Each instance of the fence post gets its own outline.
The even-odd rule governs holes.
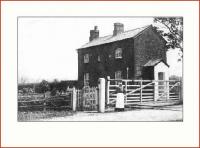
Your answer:
[[[125,105],[127,102],[127,83],[129,82],[125,81]]]
[[[98,87],[95,87],[94,91],[95,95],[95,107],[96,105],[95,110],[99,109],[98,108]]]
[[[110,81],[110,76],[107,76],[107,80],[106,93],[106,100],[108,106],[109,103],[109,95]]]
[[[43,111],[46,112],[46,97],[43,104]]]
[[[167,86],[166,91],[166,96],[167,94],[166,98],[167,96],[166,100],[169,100],[170,98],[170,92],[169,85],[169,81],[166,81],[166,88]]]
[[[76,111],[76,107],[77,101],[76,91],[75,87],[73,87],[73,91],[72,94],[73,92],[72,99],[72,107],[73,111]]]
[[[76,106],[77,104],[77,108],[79,108],[79,94],[78,90],[79,92],[78,88],[76,92],[77,101]]]
[[[104,111],[105,113],[105,79],[103,78],[99,78],[99,83],[100,81],[99,88],[99,112],[103,113]]]
[[[140,92],[140,101],[142,104],[142,86],[143,88],[142,83],[142,79],[140,82],[140,89],[141,87]]]
[[[179,92],[179,101],[182,101],[182,96],[183,92],[182,88],[183,89],[182,85],[182,81],[179,81],[179,86],[178,84]]]
[[[157,101],[158,97],[158,82],[154,81],[154,101]]]

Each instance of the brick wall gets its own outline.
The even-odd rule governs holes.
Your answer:
[[[142,66],[148,62],[148,61],[152,59],[156,59],[160,58],[164,60],[166,63],[166,56],[165,41],[161,39],[161,37],[154,31],[152,27],[150,27],[150,28],[146,30],[142,33],[134,40],[135,54],[135,68],[136,72],[135,74],[135,78],[140,78],[142,73]]]
[[[104,77],[105,79],[108,75],[109,76],[114,79],[115,73],[115,72],[119,70],[122,71],[122,77],[126,79],[127,73],[126,68],[129,67],[129,77],[131,78],[133,75],[133,68],[134,64],[133,59],[134,58],[133,53],[133,39],[127,39],[120,41],[111,43],[98,46],[91,47],[84,49],[79,50],[78,54],[79,64],[79,73],[78,71],[79,77],[79,84],[83,85],[84,73],[89,72],[90,74],[90,85],[93,86],[97,85],[98,79],[100,77]],[[122,59],[115,59],[115,50],[118,48],[122,48]],[[86,53],[90,53],[89,63],[83,63],[83,57]],[[100,63],[98,60],[98,56],[100,56]]]

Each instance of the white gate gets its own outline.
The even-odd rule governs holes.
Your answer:
[[[118,87],[118,82],[122,82],[125,98],[125,105],[131,105],[143,102],[154,101],[173,100],[180,100],[181,96],[181,82],[172,80],[168,81],[160,80],[154,81],[156,80],[138,80],[118,79],[109,79],[109,76],[107,80],[106,91],[106,103],[109,107],[115,104],[117,91],[116,91],[119,86]]]

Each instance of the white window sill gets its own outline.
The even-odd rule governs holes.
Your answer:
[[[115,59],[122,59],[122,57],[115,57]]]

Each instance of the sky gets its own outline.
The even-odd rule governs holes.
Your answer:
[[[132,18],[106,17],[68,17],[46,18],[42,18],[19,18],[18,21],[18,73],[19,83],[22,79],[28,82],[39,82],[44,79],[49,81],[53,81],[54,79],[61,80],[77,80],[78,76],[78,64],[77,49],[89,41],[89,31],[95,27],[93,26],[98,26],[100,37],[112,34],[113,30],[113,25],[116,21],[124,24],[124,31],[128,30],[141,27],[148,25],[153,24],[153,18]],[[170,66],[170,75],[182,75],[182,62],[177,62],[178,56],[178,50],[170,50],[167,54],[167,61]]]

